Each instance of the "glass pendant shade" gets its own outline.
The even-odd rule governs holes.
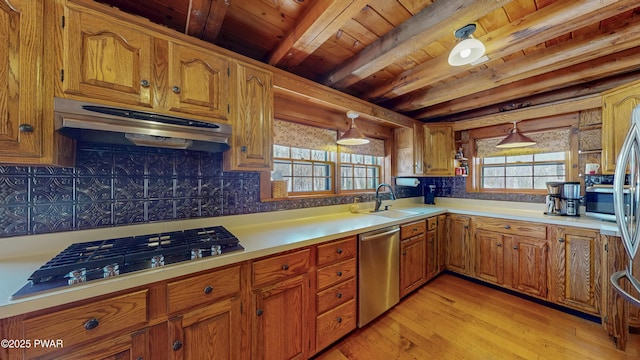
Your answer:
[[[496,145],[497,148],[511,148],[531,146],[536,144],[536,142],[528,137],[519,133],[516,126],[516,122],[514,122],[514,127],[511,131],[511,133],[504,138],[501,142]]]
[[[355,118],[359,117],[359,113],[354,111],[347,111],[347,117],[351,119],[351,127],[337,140],[337,144],[344,145],[360,145],[369,143],[369,141],[357,128],[355,122]]]

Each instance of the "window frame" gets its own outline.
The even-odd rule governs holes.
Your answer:
[[[273,156],[274,166],[277,161],[288,162],[291,167],[291,175],[282,176],[291,182],[287,185],[289,194],[294,194],[290,197],[304,196],[305,195],[335,194],[336,184],[336,162],[329,160],[314,160],[312,155],[310,159],[304,159],[294,158],[291,155],[287,158]],[[313,186],[314,179],[316,179],[314,169],[316,164],[323,164],[330,167],[329,175],[328,179],[331,184],[331,190],[315,191],[293,191],[293,182],[295,178],[300,178],[303,176],[294,176],[294,167],[296,162],[303,163],[309,163],[311,167],[311,181]],[[312,152],[314,151],[310,149],[303,149]],[[292,146],[286,146],[290,150]],[[326,153],[330,153],[329,151],[325,151]],[[276,147],[276,144],[271,145]],[[284,146],[283,144],[278,146]],[[304,178],[308,178],[306,175]]]
[[[568,161],[570,156],[569,151],[564,151],[565,155],[565,160],[547,160],[535,161],[535,154],[531,154],[534,160],[521,163],[522,164],[506,162],[506,158],[510,155],[504,155],[500,157],[505,157],[505,162],[497,164],[484,164],[484,158],[477,157],[478,167],[478,182],[479,192],[484,192],[519,193],[529,193],[533,194],[540,193],[548,193],[546,188],[539,189],[533,188],[483,188],[483,171],[485,167],[501,166],[505,169],[505,173],[502,177],[505,181],[509,177],[506,173],[506,169],[509,167],[527,165],[533,168],[537,165],[543,165],[564,164],[564,180],[552,180],[555,181],[567,181],[567,170],[570,165]],[[532,173],[529,177],[532,181],[532,185],[535,184],[535,180],[536,178],[534,169],[532,169]],[[544,153],[555,153],[559,151],[552,151]]]

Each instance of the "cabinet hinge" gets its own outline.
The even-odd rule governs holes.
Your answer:
[[[243,311],[243,304],[244,303],[240,302],[240,312],[242,315]]]
[[[607,252],[608,252],[608,244],[604,244],[604,251]]]
[[[230,67],[227,68],[227,74],[229,78],[230,76]]]
[[[61,16],[61,24],[60,22],[61,28],[63,28],[64,30],[65,26],[65,16]]]
[[[64,69],[61,69],[60,72],[60,81],[64,81]]]
[[[230,114],[230,104],[227,105],[228,110],[228,114]]]

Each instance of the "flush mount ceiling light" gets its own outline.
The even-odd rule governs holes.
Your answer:
[[[360,145],[369,143],[369,141],[357,128],[355,124],[355,120],[359,115],[359,113],[355,111],[350,110],[346,112],[346,116],[351,119],[351,126],[348,131],[343,134],[337,141],[338,144],[343,145]]]
[[[482,42],[472,37],[472,33],[476,30],[476,24],[469,24],[457,30],[454,34],[456,38],[462,39],[452,50],[448,58],[448,63],[453,66],[460,66],[469,64],[481,58],[485,52],[485,47]]]
[[[528,137],[519,133],[518,133],[516,125],[517,122],[513,122],[514,126],[510,134],[505,137],[501,142],[496,145],[497,148],[511,148],[531,146],[536,144],[536,142]]]

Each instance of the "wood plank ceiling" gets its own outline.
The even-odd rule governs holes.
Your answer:
[[[594,94],[640,77],[640,3],[635,0],[356,0],[98,0],[212,43],[425,122],[453,121]],[[478,24],[474,36],[485,44],[489,60],[477,65],[449,66],[447,59],[450,50],[456,43],[455,30],[469,23]]]

